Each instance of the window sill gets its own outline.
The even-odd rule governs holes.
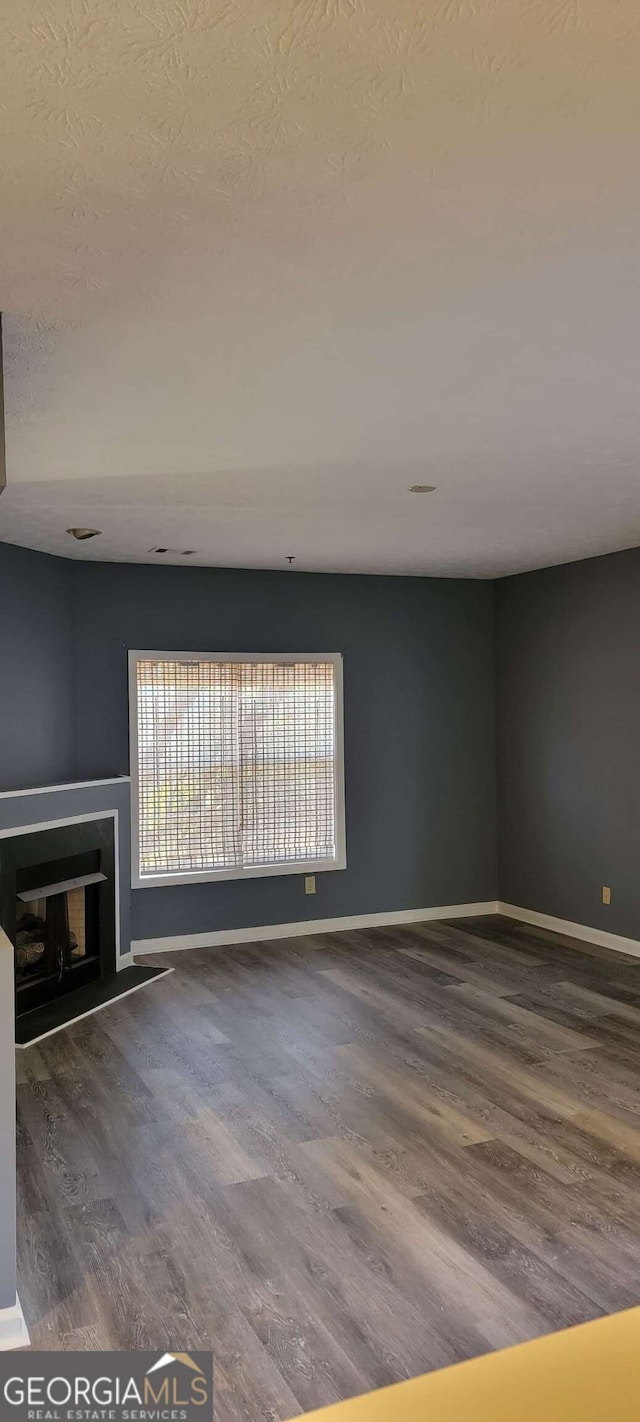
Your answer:
[[[136,873],[132,874],[131,889],[144,889],[207,883],[241,881],[246,879],[285,876],[294,877],[346,869],[346,855],[342,855],[333,860],[313,860],[239,869],[235,868],[226,870],[207,870],[188,872],[177,872],[143,877]]]

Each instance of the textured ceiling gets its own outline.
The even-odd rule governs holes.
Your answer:
[[[640,199],[638,184],[640,9],[634,0],[149,0],[5,0],[0,20],[0,304],[5,312],[8,487],[0,501],[0,538],[77,556],[140,559],[156,544],[197,549],[192,561],[276,567],[294,553],[297,567],[489,576],[640,543],[639,275]],[[77,547],[64,534],[69,523],[101,526],[103,539]],[[417,499],[406,492],[414,481],[437,484],[436,494]]]

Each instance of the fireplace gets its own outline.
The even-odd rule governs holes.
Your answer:
[[[103,817],[20,833],[0,841],[0,922],[14,945],[17,1023],[55,1003],[66,1018],[74,1015],[73,993],[116,973],[116,879],[113,817]]]

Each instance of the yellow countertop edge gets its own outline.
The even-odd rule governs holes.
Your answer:
[[[640,1422],[640,1306],[472,1360],[305,1414],[306,1422],[423,1422],[522,1422]]]

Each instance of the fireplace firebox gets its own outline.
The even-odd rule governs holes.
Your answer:
[[[18,1013],[29,1010],[58,995],[73,990],[100,975],[100,952],[99,885],[108,881],[101,869],[99,851],[83,855],[71,856],[54,864],[47,864],[16,872],[15,976]]]

